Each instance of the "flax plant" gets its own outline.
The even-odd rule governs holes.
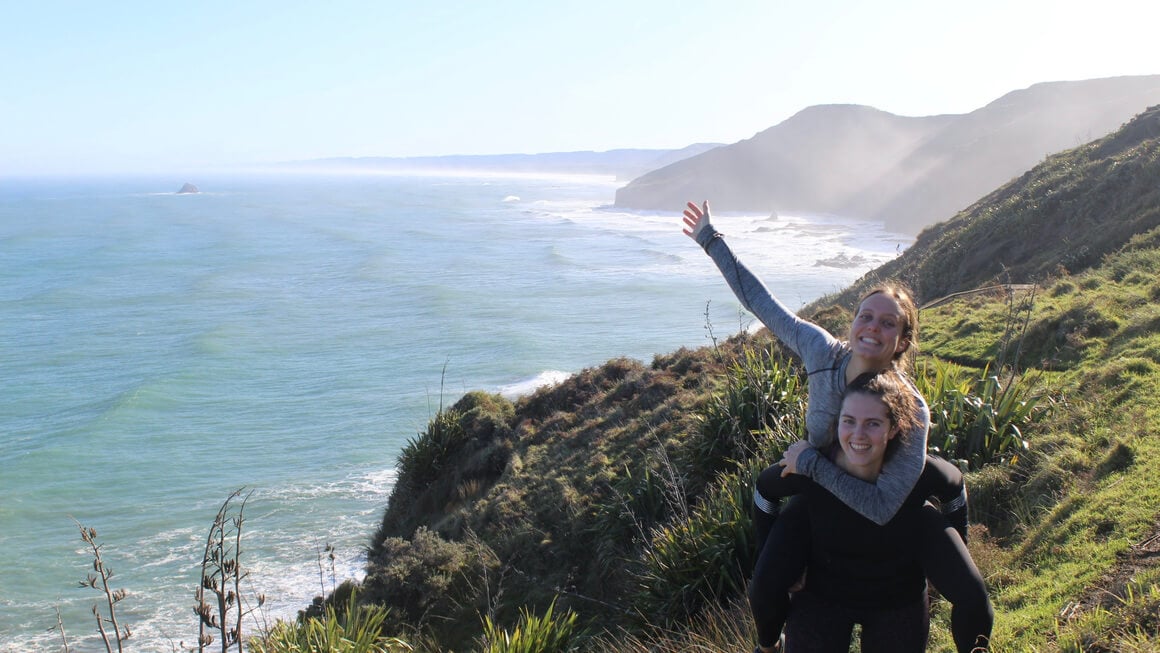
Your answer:
[[[654,531],[642,554],[642,570],[639,574],[637,594],[633,603],[644,622],[657,625],[678,624],[698,613],[705,605],[744,594],[745,575],[753,566],[754,549],[751,531],[752,470],[722,474],[717,483],[695,507],[688,518],[675,521]]]
[[[485,615],[480,653],[565,653],[576,649],[580,636],[577,626],[577,615],[570,610],[561,615],[555,613],[555,601],[554,599],[542,616],[535,616],[528,608],[521,608],[519,623],[510,631],[504,630]]]
[[[340,612],[334,605],[327,605],[323,617],[310,617],[295,621],[279,621],[265,634],[250,638],[248,649],[254,653],[383,653],[414,650],[407,642],[395,637],[385,636],[382,632],[389,610],[380,606],[358,604],[356,595],[353,591]]]
[[[257,608],[246,609],[243,604],[242,582],[249,576],[241,563],[244,508],[253,491],[242,497],[243,488],[233,492],[221,505],[208,534],[201,567],[201,582],[195,593],[197,603],[194,609],[199,618],[198,652],[204,652],[217,639],[223,653],[236,646],[240,653],[243,643],[243,618]],[[257,607],[264,605],[265,596],[258,594]],[[233,503],[242,496],[240,503]]]
[[[415,488],[421,488],[438,478],[445,469],[454,463],[453,455],[462,445],[468,437],[460,423],[461,413],[453,409],[441,410],[432,418],[424,432],[406,442],[398,458],[399,478]]]
[[[107,652],[112,653],[114,644],[118,652],[123,651],[123,643],[131,637],[131,629],[126,625],[123,629],[118,622],[116,607],[128,594],[124,588],[114,589],[109,585],[114,572],[104,561],[101,554],[102,545],[97,542],[97,531],[93,528],[77,523],[83,541],[89,546],[93,559],[93,569],[95,573],[91,573],[80,583],[80,587],[88,587],[99,590],[104,594],[107,613],[102,613],[98,603],[92,606],[92,613],[96,620],[98,630]],[[58,625],[64,638],[64,630],[58,613]],[[111,635],[106,626],[111,627]],[[68,648],[67,639],[64,647]]]
[[[929,403],[931,412],[930,449],[952,460],[965,464],[969,470],[977,470],[990,463],[1013,463],[1030,450],[1023,433],[1026,428],[1047,416],[1052,406],[1050,398],[1040,390],[1037,373],[1014,375],[1004,381],[987,366],[975,377],[966,374],[963,369],[951,363],[935,359],[932,363],[921,364],[916,382],[919,390]]]
[[[763,352],[747,347],[739,357],[731,363],[725,376],[723,388],[712,396],[704,411],[702,433],[691,453],[691,459],[697,462],[696,468],[700,473],[709,475],[739,464],[751,457],[762,448],[762,435],[774,430],[800,431],[805,408],[805,391],[800,377],[790,364],[782,361],[772,346]]]

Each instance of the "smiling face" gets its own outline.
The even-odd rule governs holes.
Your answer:
[[[864,480],[872,481],[877,478],[887,451],[887,445],[899,432],[899,428],[891,418],[888,406],[881,396],[865,392],[854,392],[847,395],[843,400],[838,422],[838,438],[842,453],[838,463],[848,472]]]
[[[910,345],[907,324],[907,317],[897,300],[883,292],[867,296],[859,306],[850,327],[849,342],[854,355],[866,360],[865,370],[881,370],[890,367],[894,359]]]

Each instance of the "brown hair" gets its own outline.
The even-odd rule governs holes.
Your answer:
[[[895,353],[893,357],[896,366],[908,371],[912,368],[918,345],[918,309],[912,293],[906,285],[900,282],[893,281],[884,283],[874,287],[861,297],[857,306],[861,307],[862,303],[872,296],[878,294],[883,294],[894,299],[898,304],[902,313],[902,337],[907,343],[903,350]]]
[[[862,373],[849,384],[843,394],[843,399],[853,394],[863,394],[877,397],[886,405],[888,418],[901,430],[895,440],[900,440],[904,435],[917,427],[919,423],[918,410],[912,389],[899,372],[892,370]]]

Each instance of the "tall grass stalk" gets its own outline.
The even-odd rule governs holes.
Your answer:
[[[750,650],[756,639],[756,634],[748,606],[743,599],[722,604],[714,603],[708,605],[687,623],[683,623],[671,628],[651,627],[639,632],[626,632],[606,633],[594,640],[591,650],[595,653],[686,653],[690,651],[701,653],[733,653]]]

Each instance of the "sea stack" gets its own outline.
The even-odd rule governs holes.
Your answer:
[[[177,194],[195,194],[200,192],[197,186],[190,183],[185,183],[177,192]]]

